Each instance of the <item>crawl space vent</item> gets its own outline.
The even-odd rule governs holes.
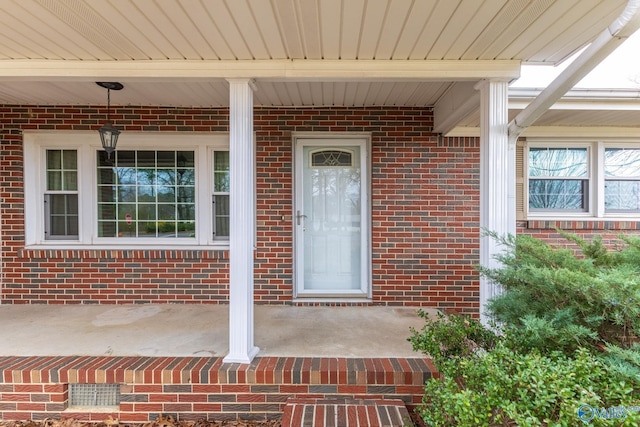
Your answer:
[[[120,402],[120,384],[70,384],[70,407],[117,408]]]

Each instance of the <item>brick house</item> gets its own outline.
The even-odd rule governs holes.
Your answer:
[[[123,1],[117,10],[109,3],[72,2],[47,3],[13,0],[0,20],[8,35],[0,45],[0,98],[2,153],[0,158],[2,267],[1,302],[7,304],[230,303],[230,351],[226,361],[249,363],[258,351],[253,344],[253,304],[366,305],[422,306],[481,315],[481,306],[496,290],[477,276],[477,264],[491,265],[500,249],[480,232],[484,228],[503,233],[526,232],[555,239],[554,225],[590,235],[637,228],[639,174],[622,163],[638,164],[640,139],[635,112],[619,112],[618,129],[604,128],[603,114],[579,121],[555,117],[549,106],[638,27],[634,1],[484,2],[412,2],[310,1],[169,3]],[[545,92],[523,94],[529,107],[510,108],[508,83],[518,77],[522,62],[558,63],[591,42],[582,59]],[[115,152],[107,156],[96,132],[109,117],[121,133]],[[122,82],[123,90],[108,92],[94,82]],[[590,100],[592,105],[611,110],[611,104]]]

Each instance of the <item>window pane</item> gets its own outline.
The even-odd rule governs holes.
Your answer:
[[[195,205],[191,204],[177,204],[177,219],[183,221],[195,221]]]
[[[65,195],[55,194],[50,196],[50,211],[52,215],[58,215],[62,214],[63,216],[66,211],[67,204]]]
[[[116,205],[114,204],[104,204],[100,203],[99,205],[98,203],[98,218],[101,220],[110,219],[115,220],[116,218]]]
[[[73,215],[77,217],[78,213],[78,198],[77,194],[68,194],[70,195],[66,195],[66,213],[69,215]]]
[[[349,167],[353,166],[352,157],[352,153],[350,152],[338,150],[323,150],[311,153],[311,165],[315,167],[333,167],[342,166]]]
[[[118,204],[117,209],[117,219],[126,221],[129,216],[133,222],[137,218],[136,211],[136,204]]]
[[[98,221],[98,237],[117,237],[117,226],[115,221]]]
[[[551,180],[529,179],[529,207],[533,210],[554,210],[585,211],[587,206],[586,199],[588,181],[584,180]]]
[[[213,159],[213,192],[215,193],[213,196],[213,238],[217,240],[228,240],[229,236],[229,201],[230,181],[230,176],[229,151],[215,151]]]
[[[63,168],[63,169],[72,170],[77,170],[77,151],[75,150],[63,150],[62,154]]]
[[[137,172],[135,168],[131,167],[119,167],[115,168],[117,183],[121,184],[130,185],[135,185],[137,181]]]
[[[63,172],[63,182],[64,190],[69,191],[76,191],[78,190],[77,183],[77,172],[75,171],[67,171]]]
[[[148,186],[143,185],[137,187],[138,195],[137,193],[138,202],[154,202],[156,199],[156,192],[155,194],[156,186]]]
[[[155,151],[137,151],[137,168],[145,168],[150,167],[152,168],[156,166]]]
[[[157,169],[157,181],[158,185],[168,186],[172,186],[176,185],[176,169]]]
[[[195,229],[195,155],[193,151],[159,151],[147,150],[135,151],[119,150],[113,164],[99,168],[99,183],[118,185],[98,185],[99,214],[101,219],[117,219],[117,222],[103,222],[99,224],[99,232],[102,237],[177,237],[179,229],[183,229],[180,236],[192,236]]]
[[[78,198],[77,194],[48,194],[46,198],[45,210],[47,217],[45,230],[47,239],[78,237]]]
[[[138,237],[157,237],[157,227],[158,223],[155,221],[139,221],[138,224]]]
[[[167,167],[176,168],[176,151],[158,151],[157,154],[158,159],[157,160],[157,167]]]
[[[214,192],[229,192],[230,182],[229,156],[229,152],[225,151],[216,151],[214,154]]]
[[[186,221],[188,222],[178,222],[177,225],[178,233],[178,237],[194,237],[195,235],[195,223],[191,221]]]
[[[52,216],[50,220],[51,220],[51,225],[50,234],[53,236],[67,236],[66,227],[66,218],[63,216]]]
[[[195,187],[177,187],[176,190],[177,202],[182,203],[195,203]]]
[[[62,181],[62,171],[47,171],[47,190],[54,191],[61,191],[63,186]]]
[[[161,237],[175,237],[176,231],[176,222],[174,221],[160,221],[156,224],[158,224],[158,235]]]
[[[177,166],[180,168],[191,168],[195,167],[195,153],[192,151],[177,151]]]
[[[155,169],[147,168],[142,168],[137,170],[137,185],[155,185],[156,181],[156,176]]]
[[[136,202],[136,193],[137,187],[130,185],[122,185],[117,187],[117,192],[118,202]]]
[[[605,158],[604,162],[605,166],[605,178],[640,178],[640,149],[631,149],[605,148]]]
[[[156,211],[157,205],[155,204],[138,204],[138,217],[140,220],[151,221],[156,221],[157,217]]]
[[[46,174],[47,180],[47,191],[77,191],[77,154],[76,150],[47,150],[47,170]]]
[[[195,185],[195,170],[193,169],[178,169],[177,172],[177,185]]]
[[[161,204],[159,205],[158,206],[158,220],[160,221],[175,220],[176,218],[176,209],[175,205],[171,204]]]
[[[102,186],[98,186],[98,202],[112,202],[116,201],[116,187],[114,186],[104,186],[100,185]]]
[[[78,227],[78,218],[77,214],[75,215],[69,215],[67,218],[67,229],[68,235],[73,236],[78,236],[79,232]]]
[[[176,196],[175,187],[171,186],[170,187],[164,186],[158,186],[157,189],[158,197],[158,201],[161,202],[175,202],[176,198]]]
[[[530,148],[529,153],[529,176],[534,177],[587,177],[587,148]]]
[[[99,168],[98,171],[98,184],[114,184],[116,181],[116,175],[112,168]]]
[[[114,160],[113,158],[109,159],[106,152],[102,150],[98,151],[97,152],[97,161],[98,167],[109,167],[113,164]]]
[[[608,212],[619,212],[630,211],[635,212],[640,211],[640,181],[634,181],[630,180],[626,181],[617,180],[605,180],[605,210]]]
[[[116,163],[118,167],[135,167],[136,162],[135,161],[135,151],[121,150],[116,150]]]
[[[214,221],[215,231],[214,238],[229,238],[229,195],[214,195]]]
[[[51,169],[62,170],[62,150],[47,150],[47,169]]]

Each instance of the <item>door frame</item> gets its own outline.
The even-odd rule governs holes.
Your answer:
[[[292,138],[292,184],[293,189],[292,212],[293,254],[293,298],[297,301],[303,301],[307,299],[314,301],[325,301],[348,302],[352,300],[361,301],[372,298],[371,217],[371,159],[371,134],[355,133],[295,133]],[[339,147],[360,145],[361,185],[361,283],[360,290],[339,292],[304,291],[302,282],[304,275],[303,257],[304,253],[304,245],[301,237],[302,227],[297,225],[296,212],[302,209],[302,169],[304,165],[303,157],[304,146],[314,146]]]

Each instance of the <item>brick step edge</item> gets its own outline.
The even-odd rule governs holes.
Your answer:
[[[296,398],[289,398],[284,409],[281,427],[404,427],[413,426],[409,412],[402,400],[396,399],[361,399],[339,398],[332,399]]]

